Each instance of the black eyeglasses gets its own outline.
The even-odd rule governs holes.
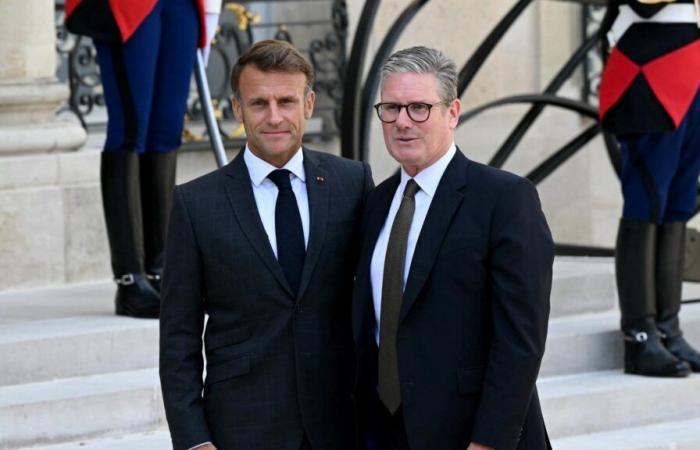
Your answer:
[[[437,105],[443,104],[443,102],[439,102],[434,104],[419,102],[414,102],[407,104],[401,104],[388,102],[375,104],[374,107],[380,120],[385,123],[394,123],[398,118],[402,108],[406,108],[407,114],[412,121],[419,123],[427,121],[430,116],[431,108]]]

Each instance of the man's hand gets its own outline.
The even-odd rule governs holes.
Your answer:
[[[471,442],[467,449],[468,450],[495,450],[494,448],[486,446],[477,443]]]
[[[217,449],[213,444],[209,443],[199,446],[195,447],[191,450],[217,450]]]

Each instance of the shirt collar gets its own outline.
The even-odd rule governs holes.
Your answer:
[[[414,179],[423,192],[432,198],[435,194],[438,185],[449,163],[456,153],[456,146],[453,142],[446,153],[431,165],[428,167],[422,170],[414,177],[411,177],[401,166],[401,180],[399,188],[402,190],[410,178]]]
[[[255,155],[250,150],[246,143],[243,157],[249,173],[252,183],[257,186],[261,185],[271,172],[278,169],[278,168]],[[288,170],[303,182],[305,182],[305,173],[303,163],[303,152],[301,148],[295,154],[282,168]]]

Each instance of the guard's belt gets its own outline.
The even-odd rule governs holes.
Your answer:
[[[619,13],[607,35],[607,39],[612,49],[631,25],[638,23],[698,23],[700,27],[700,16],[696,5],[692,4],[669,4],[653,16],[649,18],[644,18],[640,16],[628,5],[621,5],[619,8]]]
[[[603,73],[599,96],[600,98],[599,113],[602,120],[607,113],[619,101],[632,84],[635,79],[640,76],[644,77],[655,97],[672,120],[676,129],[680,125],[700,87],[700,38],[696,41],[643,65],[639,65],[630,59],[617,48],[612,51]],[[683,70],[678,69],[683,66]]]

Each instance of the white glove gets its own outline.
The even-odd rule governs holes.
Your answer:
[[[211,43],[217,31],[218,24],[219,18],[219,13],[213,13],[207,12],[205,15],[206,39],[206,45],[202,50],[202,54],[205,66],[207,65],[210,53]]]

